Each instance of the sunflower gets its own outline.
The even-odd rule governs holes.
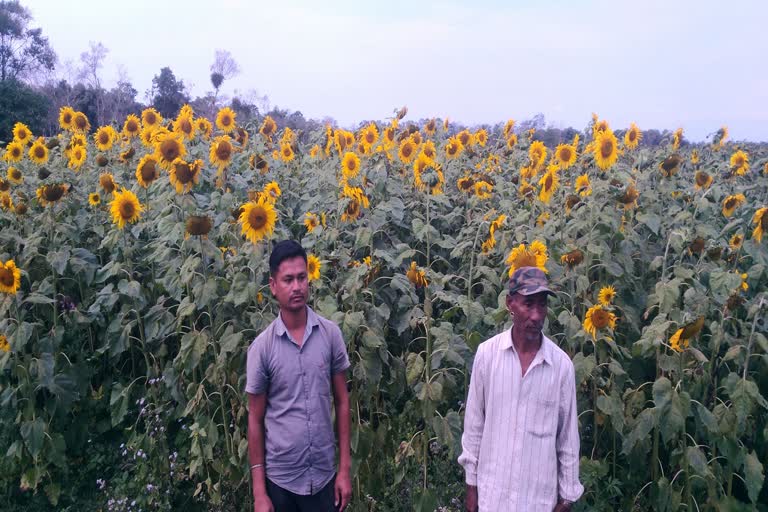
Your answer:
[[[169,132],[156,131],[153,136],[156,158],[160,166],[164,169],[169,170],[176,159],[183,158],[186,154],[187,150],[183,143],[180,135]]]
[[[474,183],[474,192],[477,197],[481,199],[489,199],[492,197],[493,185],[483,180],[481,180]]]
[[[511,119],[509,119],[505,124],[503,128],[503,135],[505,139],[508,139],[512,133],[512,131],[514,128],[515,124],[515,120]]]
[[[62,130],[69,131],[73,130],[73,124],[75,113],[74,109],[69,106],[64,106],[60,108],[58,120],[60,126]]]
[[[424,129],[428,136],[433,136],[436,132],[437,126],[437,122],[435,118],[431,118],[424,126]]]
[[[495,237],[492,235],[482,243],[481,248],[481,252],[484,254],[489,254],[493,249],[496,245],[496,241]]]
[[[308,233],[312,233],[320,224],[320,220],[317,214],[309,212],[305,214],[304,224],[306,228]]]
[[[9,162],[16,163],[22,160],[24,155],[24,148],[21,142],[17,141],[11,141],[7,146],[4,154],[3,159]]]
[[[422,141],[422,137],[420,132],[413,126],[412,126],[408,129],[413,129],[412,134],[411,132],[410,137],[413,142],[417,147],[421,145]]]
[[[178,157],[172,164],[169,174],[170,178],[170,183],[175,187],[177,194],[181,195],[190,192],[192,187],[198,183],[203,162],[199,159],[189,163]]]
[[[582,174],[576,178],[574,188],[576,193],[583,197],[589,196],[592,192],[591,186],[589,178],[587,174]]]
[[[466,128],[456,135],[457,138],[462,145],[462,147],[466,148],[474,144],[473,136]]]
[[[566,265],[572,269],[577,265],[583,262],[584,258],[584,252],[578,249],[576,249],[561,256],[560,260],[562,264]]]
[[[457,158],[463,151],[464,147],[458,138],[454,136],[449,138],[446,143],[445,150],[447,159],[451,159]]]
[[[516,269],[527,266],[537,267],[546,273],[548,272],[545,266],[548,259],[547,248],[545,244],[538,240],[535,240],[528,246],[521,244],[511,250],[505,261],[506,265],[510,265],[509,277],[512,277]]]
[[[262,175],[267,173],[269,169],[269,165],[267,160],[262,155],[258,154],[254,154],[249,157],[249,164],[252,169],[257,169]]]
[[[212,131],[212,124],[207,118],[202,117],[195,119],[194,123],[196,131],[200,133],[206,139],[210,138]]]
[[[683,138],[683,128],[679,128],[674,132],[673,137],[673,143],[672,143],[674,151],[678,150]]]
[[[527,199],[532,201],[535,196],[535,189],[526,179],[522,179],[518,188],[518,195],[522,198]]]
[[[55,184],[42,185],[37,189],[36,193],[38,200],[42,206],[53,205],[64,197],[69,192],[70,186],[66,184],[55,183]]]
[[[44,142],[44,139],[41,137],[34,142],[29,150],[28,154],[31,161],[39,165],[47,163],[49,156],[49,151],[47,147]]]
[[[123,229],[127,223],[134,223],[138,221],[144,208],[140,203],[136,195],[130,190],[124,188],[121,190],[115,190],[112,201],[110,203],[110,211],[113,223],[117,225],[119,229]]]
[[[209,159],[211,164],[218,167],[219,173],[231,162],[234,151],[234,147],[229,136],[227,135],[223,135],[215,138],[210,147],[209,154]]]
[[[437,155],[436,148],[433,141],[427,140],[422,147],[421,154],[422,154],[431,160],[435,159]]]
[[[428,282],[425,275],[425,271],[418,268],[416,262],[412,261],[408,270],[406,273],[406,276],[411,283],[416,287],[424,287],[428,286]]]
[[[361,130],[360,137],[360,141],[364,148],[366,152],[370,152],[374,144],[378,141],[379,137],[379,133],[375,123],[371,123],[365,127]]]
[[[68,167],[76,171],[80,169],[85,162],[87,158],[87,151],[85,147],[81,146],[74,146],[69,152],[68,163]]]
[[[90,193],[88,196],[88,201],[89,205],[93,206],[97,206],[100,205],[101,201],[101,197],[99,193],[97,192],[93,192],[95,193]]]
[[[506,145],[509,150],[513,149],[518,142],[518,138],[516,134],[513,133],[506,138]]]
[[[642,134],[640,130],[637,125],[633,122],[628,130],[624,133],[624,144],[627,148],[632,149],[637,148],[639,144],[642,139]]]
[[[185,222],[185,236],[199,236],[207,238],[207,236],[213,226],[213,220],[208,216],[202,215],[190,215]]]
[[[193,118],[194,116],[194,111],[190,104],[184,104],[181,108],[178,115],[181,116]]]
[[[0,352],[9,352],[11,349],[10,345],[7,340],[7,337],[4,335],[0,335]]]
[[[716,150],[721,149],[724,145],[725,142],[729,136],[729,132],[727,126],[724,125],[717,131],[713,139],[713,145],[716,146]]]
[[[277,126],[274,120],[270,116],[266,116],[264,119],[259,131],[263,137],[269,139],[275,134],[277,130]]]
[[[12,166],[8,167],[6,175],[8,180],[12,183],[18,185],[23,183],[24,179],[23,175],[20,170],[15,167]]]
[[[358,174],[360,170],[360,159],[355,153],[351,152],[345,152],[343,159],[342,157],[341,168],[343,176],[347,179],[355,178]]]
[[[590,334],[595,340],[597,331],[608,327],[614,330],[617,318],[615,314],[606,309],[600,303],[589,308],[584,318],[583,325],[584,330]]]
[[[618,158],[617,140],[614,133],[609,129],[596,132],[594,142],[595,146],[595,161],[599,168],[603,170],[607,170],[617,162]]]
[[[593,136],[595,139],[597,134],[601,132],[610,131],[610,127],[607,120],[598,120],[596,116],[593,115],[593,119],[594,123],[592,128],[593,132]]]
[[[241,225],[242,234],[253,243],[256,243],[268,235],[272,234],[274,230],[277,218],[277,214],[273,205],[263,196],[259,201],[253,201],[246,203],[243,207],[238,220]]]
[[[697,149],[693,149],[691,153],[691,163],[695,165],[700,163],[700,157],[699,152]]]
[[[495,219],[491,223],[489,227],[489,232],[492,236],[499,228],[500,230],[507,218],[506,214],[501,214]]]
[[[763,233],[768,230],[768,207],[764,207],[757,210],[753,217],[752,222],[755,226],[753,231],[752,236],[759,244],[762,239]]]
[[[270,202],[275,203],[277,199],[281,196],[281,190],[277,182],[273,181],[264,186],[263,192],[266,196]]]
[[[540,227],[544,226],[546,223],[551,217],[550,213],[548,212],[543,212],[537,217],[536,221],[536,225]]]
[[[235,131],[235,136],[234,134],[235,142],[240,146],[239,150],[242,150],[247,144],[249,140],[249,135],[246,129],[241,127],[237,127]]]
[[[604,306],[610,306],[614,299],[616,295],[616,291],[614,287],[610,285],[602,287],[599,292],[598,297],[598,301]]]
[[[555,159],[559,168],[565,170],[572,166],[576,161],[577,157],[576,148],[568,144],[559,144],[555,150]]]
[[[710,187],[713,181],[713,177],[704,171],[697,171],[695,174],[694,186],[695,190],[699,190],[706,189]]]
[[[674,153],[666,158],[659,164],[659,168],[662,173],[665,177],[670,177],[676,174],[680,169],[680,165],[683,160],[681,156],[677,153]]]
[[[488,138],[487,129],[480,129],[475,132],[473,136],[475,142],[482,147],[486,145]]]
[[[320,149],[320,148],[318,144],[315,144],[310,150],[309,154],[312,159],[316,158],[318,156]]]
[[[314,281],[320,279],[320,274],[321,262],[319,258],[313,254],[309,254],[307,257],[307,263],[308,281]]]
[[[194,138],[196,130],[196,126],[193,119],[192,115],[182,115],[180,114],[173,123],[173,132],[174,132],[182,136],[182,138],[186,140],[190,140]]]
[[[138,137],[141,131],[141,124],[140,120],[137,116],[133,114],[129,114],[126,118],[123,125],[122,133],[125,138],[132,139]]]
[[[19,289],[21,282],[21,272],[16,266],[15,261],[11,259],[3,263],[4,262],[0,262],[0,292],[8,294],[15,294]]]
[[[581,202],[580,195],[570,194],[566,198],[565,205],[565,209],[566,215],[570,215],[573,208]]]
[[[410,137],[403,140],[400,144],[398,152],[398,156],[403,163],[409,164],[413,161],[416,156],[416,152],[417,146]]]
[[[117,133],[111,125],[99,127],[94,135],[94,141],[97,147],[101,151],[107,151],[112,148],[113,144],[117,137]]]
[[[344,222],[352,222],[359,218],[361,211],[361,205],[359,200],[355,198],[349,198],[347,205],[343,213],[342,212],[341,220]]]
[[[740,193],[735,195],[730,195],[725,198],[722,203],[722,214],[726,217],[731,217],[737,207],[744,203],[746,199],[744,195]]]
[[[105,173],[100,175],[99,179],[99,183],[103,190],[108,194],[112,193],[116,188],[116,184],[113,175],[110,173]]]
[[[279,153],[279,157],[281,161],[286,162],[290,162],[294,160],[295,156],[294,150],[292,144],[286,143],[281,145]]]
[[[384,129],[382,140],[385,149],[389,150],[394,147],[395,141],[395,132],[396,128],[394,126],[390,126]]]
[[[531,167],[537,169],[544,164],[547,154],[547,149],[542,141],[534,141],[530,146],[528,151],[529,159],[531,163]]]
[[[78,133],[83,134],[87,134],[90,130],[91,126],[89,121],[87,117],[83,112],[77,111],[74,115],[72,122],[72,130]]]
[[[731,155],[730,160],[730,165],[732,173],[736,175],[744,175],[749,169],[749,161],[748,156],[743,150],[738,150]]]
[[[0,180],[0,192],[5,192],[9,191],[11,187],[11,183],[8,181],[1,179]]]
[[[739,250],[742,246],[743,245],[744,237],[742,234],[738,233],[732,236],[729,241],[729,245],[731,249],[735,251]]]
[[[161,125],[163,121],[163,117],[153,108],[150,107],[142,111],[141,117],[143,125],[145,129],[149,127],[157,127]]]
[[[14,210],[14,206],[12,198],[8,192],[2,192],[0,195],[0,207],[5,211]]]
[[[23,146],[27,145],[31,140],[33,136],[29,128],[25,124],[18,122],[14,124],[12,131],[13,135],[13,140],[20,143]]]
[[[18,203],[15,207],[14,212],[18,215],[24,215],[28,210],[28,206],[24,203]]]
[[[468,176],[457,179],[457,186],[458,190],[464,193],[468,194],[474,191],[474,186],[475,184],[474,179]]]
[[[140,186],[146,188],[159,177],[159,165],[156,156],[147,153],[140,161],[137,166],[135,174],[137,180]]]
[[[551,169],[544,174],[538,183],[541,188],[539,194],[539,200],[548,204],[553,194],[559,183],[559,179],[555,169]]]
[[[227,134],[231,133],[236,127],[235,118],[236,118],[236,114],[230,107],[226,107],[219,110],[216,117],[215,123],[217,127],[222,131]]]
[[[670,339],[670,345],[672,349],[678,352],[682,352],[681,343],[683,344],[683,348],[687,348],[689,345],[689,341],[700,332],[703,327],[705,319],[705,316],[700,316],[694,321],[677,330]]]

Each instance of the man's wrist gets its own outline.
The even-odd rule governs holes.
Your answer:
[[[564,499],[560,498],[562,499],[559,499],[558,504],[562,506],[562,507],[566,507],[569,511],[570,509],[574,503],[574,502]]]

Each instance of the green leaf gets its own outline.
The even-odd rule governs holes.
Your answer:
[[[63,275],[69,261],[70,253],[68,249],[63,249],[63,250],[51,252],[47,255],[46,259],[54,270],[60,275]]]
[[[45,430],[45,422],[39,417],[35,419],[36,420],[23,422],[21,426],[21,435],[24,440],[28,450],[33,457],[37,457],[43,445],[44,434]]]
[[[129,281],[123,279],[118,282],[118,291],[122,294],[132,298],[139,298],[141,295],[141,286],[138,282],[133,280]]]
[[[759,460],[755,451],[752,451],[745,456],[744,463],[745,481],[750,499],[752,503],[756,504],[764,482],[764,469],[762,464]]]
[[[424,369],[425,363],[423,357],[419,354],[413,353],[409,353],[406,360],[406,377],[409,385],[413,385],[420,377]]]
[[[197,367],[203,354],[206,350],[208,343],[208,333],[199,331],[189,331],[182,337],[180,350],[174,362],[176,364],[181,364],[184,371],[190,371]]]
[[[685,456],[688,463],[698,475],[705,477],[712,477],[712,474],[707,463],[707,458],[700,448],[693,446],[687,446]]]
[[[113,385],[110,397],[110,407],[112,426],[117,426],[122,420],[127,412],[129,401],[130,386],[125,388],[118,382]]]
[[[658,235],[661,224],[661,218],[657,215],[650,213],[641,213],[636,216],[636,218],[638,221],[646,225],[654,234]]]
[[[646,439],[653,428],[655,423],[656,410],[653,408],[649,408],[643,410],[638,416],[629,434],[624,438],[622,452],[624,455],[628,455],[635,446],[641,441]]]
[[[594,355],[584,356],[582,352],[578,352],[573,358],[573,362],[575,370],[576,382],[577,387],[583,384],[591,375],[596,365],[596,363]]]

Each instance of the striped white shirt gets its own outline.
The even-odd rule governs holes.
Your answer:
[[[478,486],[479,508],[481,512],[501,511],[552,512],[559,498],[574,502],[580,497],[584,489],[579,480],[579,439],[574,366],[567,354],[548,338],[542,335],[542,345],[523,377],[520,360],[512,342],[510,329],[480,344],[475,357],[466,407],[461,455],[458,460],[465,470],[466,484]]]

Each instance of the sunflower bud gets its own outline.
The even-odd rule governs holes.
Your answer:
[[[43,180],[49,177],[51,173],[45,167],[41,167],[38,171],[38,179]]]
[[[24,215],[28,210],[28,206],[24,203],[18,203],[15,207],[14,212],[18,215]]]
[[[104,155],[101,154],[97,156],[96,162],[99,167],[103,167],[107,166],[109,162],[108,158]]]

